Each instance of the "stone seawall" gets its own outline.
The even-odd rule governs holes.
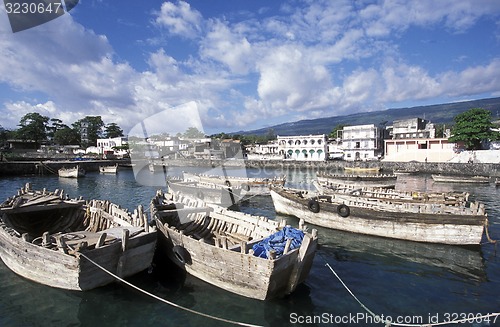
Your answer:
[[[306,161],[278,160],[227,160],[223,161],[211,160],[195,160],[183,159],[181,160],[165,160],[163,163],[168,166],[183,167],[213,167],[220,166],[222,162],[226,167],[244,168],[242,167],[253,168],[298,169],[325,170],[342,170],[344,166],[375,167],[380,167],[383,173],[391,173],[396,170],[401,170],[418,171],[422,173],[435,174],[444,174],[470,176],[478,175],[489,176],[500,176],[500,163],[444,163],[402,162],[362,162],[328,161]],[[157,162],[155,164],[161,165],[162,162]]]
[[[395,170],[405,170],[418,171],[422,173],[459,175],[470,176],[476,175],[489,176],[500,176],[500,163],[454,163],[390,162],[362,162],[328,161],[308,161],[310,162],[283,160],[285,161],[273,160],[264,161],[256,160],[210,160],[180,159],[178,160],[170,160],[156,161],[154,165],[164,165],[172,167],[216,167],[222,164],[226,167],[231,168],[256,168],[260,169],[269,168],[286,170],[293,169],[330,170],[333,172],[341,172],[344,166],[375,167],[380,167],[383,173],[391,173]],[[118,160],[88,160],[84,161],[30,161],[0,162],[0,176],[17,175],[48,175],[53,174],[60,168],[73,166],[78,164],[87,171],[98,171],[98,167],[102,165],[125,164],[130,164],[130,161]]]

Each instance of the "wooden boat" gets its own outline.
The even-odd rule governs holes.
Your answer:
[[[433,174],[432,179],[436,182],[460,183],[489,183],[490,179],[488,176],[462,176]]]
[[[500,186],[500,179],[497,177],[494,182],[496,187]]]
[[[284,186],[286,180],[285,177],[263,178],[255,178],[245,177],[229,176],[207,175],[183,172],[184,181],[192,181],[210,183],[232,187],[241,188],[245,195],[250,195],[269,194],[269,186]]]
[[[387,174],[375,175],[376,174],[366,175],[354,175],[328,174],[320,171],[316,173],[317,180],[320,184],[333,185],[356,185],[357,187],[361,187],[368,186],[366,187],[387,188],[394,188],[397,180],[397,176],[392,174],[391,175]]]
[[[116,164],[117,165],[107,166],[99,166],[99,169],[100,173],[107,174],[116,174],[118,169],[118,165]]]
[[[437,203],[456,206],[468,205],[467,204],[470,194],[467,192],[437,192],[397,191],[393,189],[368,187],[357,187],[354,185],[341,185],[320,183],[317,181],[313,181],[313,184],[320,194],[330,194],[347,195],[370,201],[382,200],[391,203]]]
[[[174,192],[181,193],[186,196],[197,199],[200,199],[208,203],[216,204],[227,207],[234,205],[241,200],[241,188],[230,187],[210,183],[194,182],[188,182],[169,180],[167,182],[168,188]]]
[[[356,173],[364,172],[365,173],[379,173],[381,169],[380,167],[370,167],[352,166],[354,167],[345,166],[344,168],[345,172]]]
[[[271,194],[276,212],[299,217],[310,223],[329,228],[370,235],[422,242],[461,245],[478,245],[481,241],[487,218],[483,204],[475,202],[470,204],[470,207],[456,207],[436,204],[432,203],[424,204],[403,203],[389,206],[385,200],[372,203],[368,201],[358,201],[354,199],[347,199],[333,195],[320,195],[316,193],[308,193],[304,191],[279,188],[271,188]]]
[[[69,168],[62,168],[58,170],[58,173],[59,177],[68,178],[75,178],[84,177],[85,175],[85,171],[82,169],[77,165],[77,166]]]
[[[147,217],[140,206],[133,214],[108,201],[94,200],[89,202],[79,199],[68,199],[62,190],[53,192],[31,190],[30,185],[26,184],[17,194],[0,205],[0,257],[9,268],[18,275],[41,284],[63,289],[84,291],[111,283],[116,279],[91,263],[87,258],[92,260],[107,270],[121,277],[127,277],[146,269],[151,265],[156,244],[156,229],[147,225]]]
[[[185,197],[158,192],[151,202],[151,210],[161,237],[166,255],[177,265],[193,276],[223,289],[246,297],[264,300],[282,296],[293,292],[297,286],[305,280],[311,268],[317,245],[317,232],[313,229],[311,234],[302,229],[294,229],[282,222],[229,210],[219,206],[207,204],[200,200],[194,201]],[[290,235],[291,230],[295,232],[293,240],[286,241],[282,238],[284,246],[279,250],[270,249],[257,256],[267,238],[272,235],[277,240],[280,233]],[[304,235],[301,241],[295,235]]]
[[[416,169],[397,169],[393,171],[394,176],[395,175],[411,175],[418,174],[420,171]]]

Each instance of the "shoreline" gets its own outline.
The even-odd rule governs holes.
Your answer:
[[[389,162],[383,161],[357,162],[335,161],[304,161],[282,160],[214,160],[189,159],[154,160],[154,166],[185,167],[215,167],[223,165],[228,168],[251,168],[300,169],[323,170],[341,170],[345,167],[359,167],[366,168],[380,167],[383,174],[389,174],[396,170],[418,171],[418,173],[455,175],[464,176],[481,176],[500,177],[500,163],[483,163],[425,162]],[[125,167],[130,166],[136,160],[124,159],[118,160],[57,160],[7,161],[0,162],[0,176],[45,175],[54,174],[60,167],[79,165],[87,171],[98,171],[99,166],[117,164]],[[144,163],[146,160],[136,162]]]

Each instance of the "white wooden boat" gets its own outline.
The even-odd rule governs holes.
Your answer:
[[[86,256],[107,270],[121,277],[127,277],[146,269],[151,265],[156,244],[156,229],[147,225],[147,218],[141,207],[132,214],[109,201],[93,200],[89,202],[79,199],[67,200],[63,191],[48,192],[44,190],[34,192],[27,183],[17,194],[0,205],[0,256],[7,267],[20,276],[41,284],[63,289],[84,291],[111,283],[115,279],[85,258]]]
[[[436,182],[458,183],[489,183],[491,179],[487,176],[464,176],[450,175],[432,174],[432,179]]]
[[[282,296],[293,292],[297,286],[306,279],[311,268],[317,245],[317,233],[315,229],[311,233],[290,227],[283,221],[271,220],[265,217],[254,216],[203,203],[201,200],[195,201],[191,199],[158,191],[151,203],[151,210],[161,236],[162,248],[173,262],[191,275],[223,289],[246,297],[264,300]],[[281,251],[272,249],[263,252],[267,258],[256,256],[262,248],[262,242],[272,234],[277,240],[279,233],[292,232],[295,238],[285,241]],[[303,235],[297,238],[297,234]]]
[[[370,235],[421,242],[461,245],[476,245],[480,244],[487,218],[483,204],[475,202],[468,207],[458,207],[448,206],[431,203],[426,205],[407,203],[389,206],[385,200],[372,203],[330,195],[322,195],[303,191],[279,188],[271,188],[271,194],[276,212],[296,216],[310,223],[329,228]]]
[[[364,187],[389,188],[395,188],[397,180],[397,176],[392,174],[349,174],[345,175],[337,174],[330,174],[319,171],[316,174],[317,181],[321,184],[332,185],[355,185],[358,187]]]
[[[75,178],[84,177],[85,175],[85,171],[82,169],[77,165],[77,166],[69,168],[62,168],[58,170],[58,173],[59,177],[68,178]]]
[[[183,172],[184,181],[191,181],[209,183],[228,186],[228,187],[241,188],[245,195],[254,195],[269,194],[269,190],[270,186],[284,186],[286,180],[285,177],[261,178],[242,177],[234,176],[224,176],[212,175],[196,174],[187,172]]]
[[[216,204],[227,207],[231,206],[237,203],[241,200],[241,188],[231,187],[211,183],[193,182],[188,182],[169,180],[167,182],[168,188],[174,192],[182,194],[189,197],[202,200],[208,203]]]
[[[116,174],[118,170],[118,164],[114,165],[108,166],[99,166],[99,169],[100,173],[107,174]]]

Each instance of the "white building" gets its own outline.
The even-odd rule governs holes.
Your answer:
[[[288,136],[277,136],[278,150],[278,154],[286,159],[306,161],[322,161],[327,159],[327,137],[324,133],[320,135],[310,135]]]
[[[277,141],[271,141],[266,144],[254,144],[250,146],[246,147],[247,154],[246,155],[248,160],[274,160],[283,159],[284,157],[283,155],[279,155],[279,149]]]
[[[369,160],[378,160],[382,153],[383,141],[383,130],[372,124],[367,125],[347,126],[343,128],[342,135],[342,141],[344,152],[344,160],[349,161],[356,161],[360,160],[364,161]]]
[[[455,143],[449,143],[447,138],[435,138],[431,139],[425,138],[407,138],[403,139],[398,139],[384,140],[385,152],[384,161],[401,162],[417,161],[420,162],[446,162],[452,159],[456,155],[454,151]]]
[[[128,140],[127,137],[115,137],[117,138],[97,139],[97,143],[96,147],[97,153],[101,155],[103,154],[107,154],[111,153],[118,156],[122,156],[128,154],[127,150],[120,149],[116,149],[118,146],[118,148],[128,144]]]

